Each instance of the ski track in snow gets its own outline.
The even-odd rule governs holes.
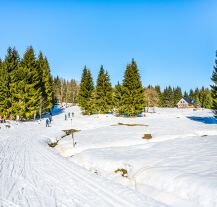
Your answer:
[[[46,135],[47,131],[42,132],[39,127],[31,128],[28,124],[24,124],[20,129],[23,133],[18,133],[17,128],[3,131],[3,136],[0,135],[1,142],[0,143],[0,206],[6,207],[9,206],[32,206],[42,207],[53,206],[67,206],[71,207],[76,206],[121,206],[155,206],[166,206],[144,196],[144,195],[136,193],[126,187],[104,180],[74,164],[68,161],[67,158],[63,158],[53,150],[47,146],[46,139]]]
[[[21,123],[17,125],[13,123],[10,129],[5,128],[0,130],[0,207],[35,207],[51,207],[55,206],[62,207],[120,207],[124,206],[135,207],[164,207],[168,206],[179,207],[199,207],[199,203],[191,202],[185,198],[177,196],[175,192],[165,190],[158,187],[161,181],[162,186],[166,186],[171,180],[169,171],[164,173],[159,175],[149,170],[149,164],[157,166],[168,156],[164,153],[169,151],[165,143],[173,143],[171,147],[176,146],[184,152],[176,142],[171,140],[181,140],[185,143],[183,138],[213,135],[216,136],[217,132],[216,125],[207,125],[203,123],[193,121],[187,118],[188,114],[201,117],[205,115],[210,116],[210,112],[193,112],[189,110],[184,111],[170,110],[165,109],[156,114],[147,114],[147,117],[133,119],[129,119],[107,115],[82,116],[78,107],[66,109],[66,112],[75,112],[73,119],[64,120],[64,114],[55,115],[51,128],[45,128],[43,119],[40,125],[36,122]],[[112,177],[106,177],[106,170],[111,170],[113,176],[114,170],[121,166],[126,164],[130,160],[132,161],[131,166],[135,163],[135,169],[128,169],[136,173],[132,178],[138,182],[134,190],[131,184],[127,183],[125,178],[116,179],[112,180]],[[61,130],[71,128],[83,130],[75,135],[75,139],[77,143],[75,149],[70,135],[60,141],[55,149],[49,148],[47,144],[49,140],[59,139],[63,134]],[[148,126],[134,127],[117,126],[117,123],[132,123],[145,124]],[[153,134],[153,140],[148,141],[141,139],[144,133],[149,133]],[[159,154],[158,148],[162,147],[162,155],[155,158],[149,155]],[[105,171],[105,176],[100,176],[100,166],[102,166],[102,171]],[[99,175],[92,174],[90,169],[96,169]],[[157,149],[153,153],[145,154],[153,149]],[[171,168],[176,167],[176,163],[172,162]],[[148,178],[148,170],[152,176]],[[212,148],[208,146],[205,151]],[[72,158],[67,156],[76,155]],[[159,176],[160,182],[156,181]],[[183,157],[182,152],[179,156]]]

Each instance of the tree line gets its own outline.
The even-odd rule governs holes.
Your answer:
[[[215,60],[214,70],[211,78],[214,84],[210,88],[200,88],[192,89],[188,92],[182,90],[180,86],[174,87],[169,86],[161,90],[160,86],[148,86],[143,88],[138,67],[134,58],[126,67],[122,82],[118,82],[113,88],[110,81],[110,77],[107,71],[101,65],[95,85],[92,76],[91,71],[85,66],[83,70],[81,80],[79,85],[74,79],[68,80],[64,79],[57,76],[52,78],[48,61],[41,51],[36,58],[33,47],[27,48],[21,59],[16,49],[9,47],[6,56],[2,61],[0,58],[0,116],[13,119],[17,116],[21,119],[31,119],[48,111],[52,108],[54,103],[69,103],[78,104],[84,114],[100,114],[113,112],[117,114],[126,114],[130,116],[134,116],[144,111],[144,108],[155,107],[175,107],[178,102],[182,97],[186,97],[195,100],[197,107],[212,108],[217,115],[217,100],[217,60]]]
[[[78,96],[78,102],[84,114],[91,114],[95,113],[100,114],[114,112],[120,114],[124,113],[132,116],[142,112],[144,108],[144,99],[143,94],[144,90],[142,86],[138,69],[136,62],[133,59],[130,64],[128,64],[125,71],[124,78],[121,84],[119,82],[113,89],[111,84],[110,79],[108,72],[104,70],[103,66],[100,68],[96,83],[96,86],[94,86],[93,78],[92,77],[91,72],[85,65],[83,71],[80,84],[80,88]]]
[[[81,79],[80,85],[80,89],[78,95],[78,102],[84,114],[104,113],[108,113],[113,112],[119,114],[126,114],[132,116],[136,115],[144,111],[145,108],[156,107],[175,107],[180,99],[184,97],[194,100],[196,107],[208,108],[212,108],[213,104],[213,99],[212,94],[210,89],[202,87],[200,88],[192,89],[188,92],[182,92],[181,86],[173,87],[169,86],[161,90],[159,86],[150,86],[143,88],[140,78],[139,70],[134,59],[132,62],[126,66],[124,77],[122,83],[117,83],[113,89],[112,87],[108,72],[104,70],[103,66],[100,68],[95,87],[94,84],[91,72],[86,66],[84,67]]]
[[[211,90],[208,88],[203,87],[199,88],[194,89],[196,90],[190,89],[189,93],[186,91],[182,92],[182,90],[180,86],[174,87],[168,86],[162,91],[161,92],[160,86],[153,86],[149,85],[148,87],[144,89],[144,96],[145,106],[148,107],[156,107],[154,106],[163,107],[176,107],[179,100],[183,97],[188,98],[195,101],[195,106],[197,107],[208,108],[208,109],[212,108],[212,104],[213,100],[211,94]]]

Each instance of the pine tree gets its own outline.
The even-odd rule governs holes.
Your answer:
[[[201,104],[199,98],[200,92],[199,88],[196,88],[194,91],[194,95],[193,100],[197,101],[195,100],[197,100],[199,106],[201,106]]]
[[[78,101],[79,105],[81,108],[81,109],[85,107],[87,100],[87,91],[86,86],[87,88],[86,83],[87,72],[88,70],[86,66],[85,66],[83,70],[80,83],[80,87],[78,97]]]
[[[200,106],[203,108],[211,108],[212,106],[212,100],[211,91],[207,88],[202,87],[198,92],[197,98],[199,98]]]
[[[107,113],[112,111],[112,87],[111,85],[109,76],[107,72],[105,72],[103,66],[101,66],[98,76],[97,81],[95,95],[96,95],[95,100],[95,106],[98,114],[99,113]]]
[[[53,96],[52,83],[53,81],[50,69],[49,63],[47,58],[45,56],[44,62],[45,60],[45,66],[46,66],[43,74],[45,75],[43,77],[44,81],[46,96],[47,96],[46,99],[46,107],[49,111],[53,106],[54,101]]]
[[[50,69],[49,64],[47,58],[43,56],[42,52],[40,52],[38,58],[37,62],[39,70],[41,74],[40,79],[41,94],[40,101],[40,112],[43,112],[51,109],[53,105],[54,100],[53,99],[52,79],[50,72]]]
[[[33,118],[36,113],[40,113],[41,101],[42,93],[40,73],[40,69],[37,64],[33,48],[29,47],[24,54],[23,58],[21,62],[22,73],[24,77],[24,78],[22,86],[20,87],[24,87],[23,94],[19,97],[23,100],[20,100],[25,104],[22,106],[21,115],[22,117],[28,119]],[[25,86],[23,86],[24,83]]]
[[[28,75],[28,71],[24,69],[20,64],[16,72],[15,77],[16,77],[13,82],[14,87],[13,96],[14,101],[13,104],[14,113],[20,117],[20,119],[25,119],[27,118],[26,115],[27,108],[26,103],[28,99],[28,91],[26,90],[28,86],[27,85],[26,78]]]
[[[123,105],[124,105],[123,101],[123,97],[124,93],[123,86],[118,82],[114,89],[113,95],[114,111],[117,114],[123,114],[124,112]]]
[[[5,81],[6,81],[5,93],[4,97],[5,97],[3,105],[4,114],[5,114],[7,118],[14,118],[15,112],[14,107],[14,103],[17,101],[14,99],[16,86],[14,83],[15,78],[16,80],[16,73],[18,69],[19,63],[20,62],[18,53],[15,48],[11,49],[13,48],[9,47],[5,59],[3,66],[5,67],[6,77]]]
[[[6,105],[5,100],[6,100],[6,96],[8,89],[6,79],[7,74],[5,68],[4,63],[1,59],[0,61],[0,116],[6,116],[5,105]]]
[[[164,107],[174,107],[174,99],[173,90],[171,86],[167,87],[164,89],[163,95],[163,99]]]
[[[183,97],[188,98],[189,96],[187,92],[188,91],[184,91],[184,93]]]
[[[176,87],[174,90],[174,105],[175,107],[178,102],[179,102],[182,97],[182,91],[180,87]]]
[[[44,71],[37,62],[35,56],[34,51],[32,47],[27,48],[23,58],[21,61],[18,53],[15,48],[9,47],[6,55],[4,61],[0,61],[0,115],[4,115],[6,118],[10,118],[14,119],[18,114],[21,119],[30,119],[39,112],[40,108],[40,97],[42,96],[42,92],[44,92],[52,97],[52,81],[53,80],[49,79],[49,83],[50,87],[48,91],[46,81],[42,82],[43,76],[46,77],[51,77],[48,62],[46,58],[44,60],[44,64],[47,71],[44,76]],[[50,102],[47,94],[46,100],[49,100],[49,101],[45,103],[45,108],[50,108]],[[46,78],[43,80],[47,80]]]
[[[212,80],[214,84],[211,87],[211,91],[213,100],[212,103],[212,108],[216,117],[217,117],[217,50],[216,52],[216,58],[214,68],[211,79]]]
[[[195,104],[196,108],[199,108],[201,105],[200,101],[198,96],[195,96],[197,97],[193,100],[195,100]]]
[[[86,114],[90,115],[93,114],[94,110],[93,112],[94,109],[92,104],[94,89],[94,85],[92,75],[90,71],[90,70],[87,71],[86,84],[86,92],[87,94],[86,105],[84,109]]]
[[[131,63],[132,64],[128,64],[125,71],[123,83],[123,92],[124,90],[123,99],[123,109],[125,114],[132,116],[136,115],[144,111],[144,98],[143,94],[144,90],[142,86],[138,69],[136,62],[133,59]]]
[[[194,89],[190,89],[189,93],[189,97],[192,101],[193,100],[197,97],[195,97],[195,94],[193,90]]]
[[[163,102],[162,97],[163,99],[162,95],[161,90],[159,85],[156,85],[155,88],[156,92],[157,91],[159,99],[159,107],[162,107],[163,106]]]
[[[205,108],[205,104],[203,103],[205,103],[206,95],[205,89],[203,86],[199,91],[199,100],[202,108]]]
[[[58,103],[60,103],[62,106],[63,100],[64,102],[63,97],[63,92],[64,94],[63,90],[64,92],[63,81],[64,83],[63,79],[57,76],[54,83],[55,84],[54,87],[55,97]]]
[[[211,92],[207,87],[205,90],[204,104],[204,108],[206,108],[210,109],[212,106],[212,102],[213,100],[212,99]]]
[[[93,97],[94,86],[92,76],[90,70],[89,71],[86,67],[86,65],[83,70],[80,86],[79,94],[78,97],[78,101],[83,113],[85,114],[89,114],[89,115],[93,113],[93,109],[91,105],[92,101],[91,101]]]

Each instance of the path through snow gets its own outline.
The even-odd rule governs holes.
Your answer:
[[[101,206],[142,206],[155,207],[166,206],[143,195],[136,193],[128,188],[111,182],[97,176],[70,162],[56,153],[56,152],[47,146],[46,140],[53,129],[47,129],[35,123],[25,123],[12,129],[6,129],[1,131],[0,138],[0,206],[6,207],[9,206],[40,206],[44,207],[53,206],[67,206],[71,207],[76,206]]]

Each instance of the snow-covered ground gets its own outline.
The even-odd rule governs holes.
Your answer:
[[[160,206],[187,207],[217,207],[217,121],[212,117],[212,113],[208,110],[193,111],[192,109],[183,110],[173,109],[156,109],[156,113],[148,114],[144,117],[134,118],[124,118],[107,115],[82,116],[78,107],[69,107],[62,113],[56,109],[57,115],[53,116],[53,122],[51,127],[45,128],[45,119],[40,122],[10,123],[10,129],[1,125],[0,136],[0,206],[124,206],[139,206],[156,207]],[[47,142],[58,140],[65,134],[61,130],[72,128],[80,131],[73,134],[76,144],[74,148],[71,135],[60,140],[55,148],[48,147]],[[69,112],[74,112],[75,116],[65,121],[63,116]],[[149,140],[142,139],[145,133],[151,133],[153,138]],[[127,126],[118,124],[138,124],[138,126]],[[124,178],[121,172],[114,172],[126,169]]]

